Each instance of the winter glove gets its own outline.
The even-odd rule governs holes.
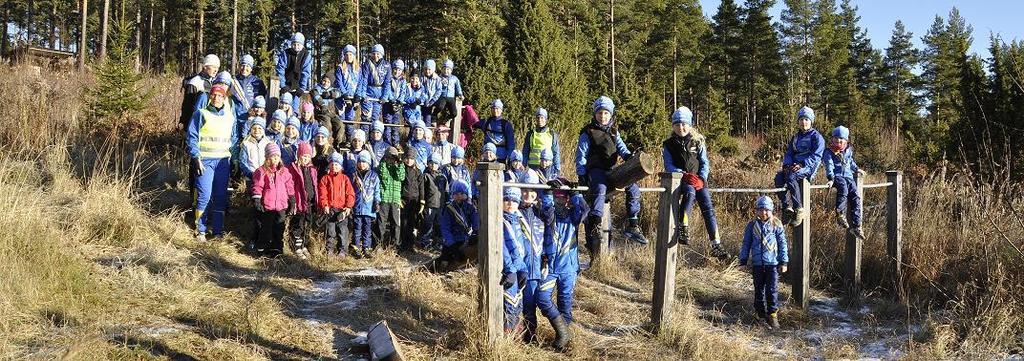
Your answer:
[[[257,211],[261,213],[267,212],[262,202],[262,198],[254,198],[254,205]]]
[[[516,279],[516,275],[515,274],[510,272],[511,273],[505,273],[502,278],[500,282],[500,285],[504,288],[508,288],[515,284]]]
[[[555,189],[561,188],[564,184],[562,183],[562,179],[558,178],[550,180],[545,184]]]
[[[521,285],[525,285],[527,280],[527,273],[525,272],[517,272],[517,279],[519,283],[517,284]]]
[[[290,214],[294,215],[296,211],[296,198],[293,196],[289,196],[288,201],[288,206],[287,213]]]
[[[197,176],[202,176],[203,172],[204,172],[205,168],[200,158],[196,157],[197,158],[193,158],[193,163],[194,171]]]

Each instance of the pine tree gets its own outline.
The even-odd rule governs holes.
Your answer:
[[[739,9],[733,0],[722,0],[713,19],[712,32],[706,65],[701,69],[706,69],[707,78],[704,82],[711,88],[721,89],[724,111],[734,130],[745,129],[742,108],[739,103],[740,85],[739,77],[740,71],[740,60],[742,56],[741,42],[742,36],[742,22]]]
[[[782,63],[781,46],[778,33],[772,23],[768,10],[774,5],[774,0],[746,0],[743,11],[743,23],[741,30],[740,50],[741,56],[738,63],[738,71],[740,90],[739,97],[740,103],[743,107],[743,132],[760,131],[772,128],[776,120],[781,120],[786,102],[785,89],[785,71]]]
[[[812,62],[813,40],[812,28],[814,17],[812,0],[785,0],[786,8],[781,14],[780,20],[787,65],[790,70],[789,82],[790,108],[797,108],[809,101],[809,91],[810,75],[813,71],[814,66]]]
[[[962,66],[965,62],[966,52],[970,45],[972,29],[959,14],[955,7],[950,13],[948,22],[937,16],[928,32],[923,38],[925,46],[923,64],[924,95],[929,100],[927,120],[912,127],[913,137],[910,144],[914,152],[928,161],[937,161],[948,157],[947,150],[951,146],[950,128],[963,117],[963,99],[958,96],[962,77]]]
[[[915,49],[911,41],[913,34],[907,30],[901,21],[896,21],[883,62],[878,101],[883,118],[895,136],[894,148],[899,149],[903,132],[907,123],[915,123],[922,106],[920,99],[917,95],[920,84],[919,77],[913,72],[919,63],[919,51]]]
[[[123,131],[130,131],[139,124],[141,112],[151,99],[152,91],[141,86],[143,75],[136,71],[134,65],[136,51],[128,47],[135,29],[123,16],[114,23],[107,59],[99,64],[95,69],[97,80],[96,85],[88,89],[87,94],[89,98],[87,111],[91,120],[99,126],[92,129],[99,131],[109,131],[113,134]]]

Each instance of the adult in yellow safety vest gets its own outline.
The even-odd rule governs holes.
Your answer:
[[[548,124],[548,112],[543,108],[538,108],[535,113],[535,118],[534,127],[529,130],[524,141],[522,153],[526,160],[526,165],[531,168],[537,170],[541,169],[541,151],[548,150],[552,152],[554,174],[561,174],[561,161],[559,141],[559,137]]]
[[[218,84],[213,86],[210,92],[210,103],[194,112],[188,125],[186,138],[187,150],[191,157],[195,174],[195,187],[196,191],[194,208],[195,214],[196,241],[205,241],[207,233],[217,236],[221,235],[227,202],[227,190],[230,174],[231,147],[235,143],[237,135],[234,127],[236,120],[233,108],[227,100],[227,84]]]

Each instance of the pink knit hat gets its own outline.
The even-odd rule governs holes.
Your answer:
[[[300,157],[304,155],[308,155],[312,156],[313,152],[311,145],[308,143],[303,141],[299,143],[298,148],[298,156]]]
[[[308,102],[304,102],[303,104],[302,102],[302,108],[301,108],[304,113],[311,113],[314,111],[314,107],[312,103]]]
[[[280,156],[281,152],[280,147],[276,144],[278,143],[268,143],[265,149],[265,153],[267,158],[271,158],[270,157],[275,155]]]

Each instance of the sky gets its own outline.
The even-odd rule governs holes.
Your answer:
[[[998,33],[1006,43],[1014,39],[1024,40],[1024,0],[976,0],[972,1],[932,0],[852,0],[853,4],[858,7],[858,13],[861,17],[860,27],[866,29],[874,47],[883,51],[887,46],[896,20],[902,20],[907,29],[914,34],[915,45],[921,46],[921,38],[930,27],[936,15],[948,18],[949,11],[954,7],[958,8],[961,14],[974,29],[971,51],[983,57],[989,57],[989,33]],[[710,19],[717,10],[720,0],[700,0],[705,15]],[[776,4],[771,13],[775,21],[779,21],[779,16],[785,7],[783,0],[776,0]],[[734,0],[738,5],[742,5],[743,0]]]

